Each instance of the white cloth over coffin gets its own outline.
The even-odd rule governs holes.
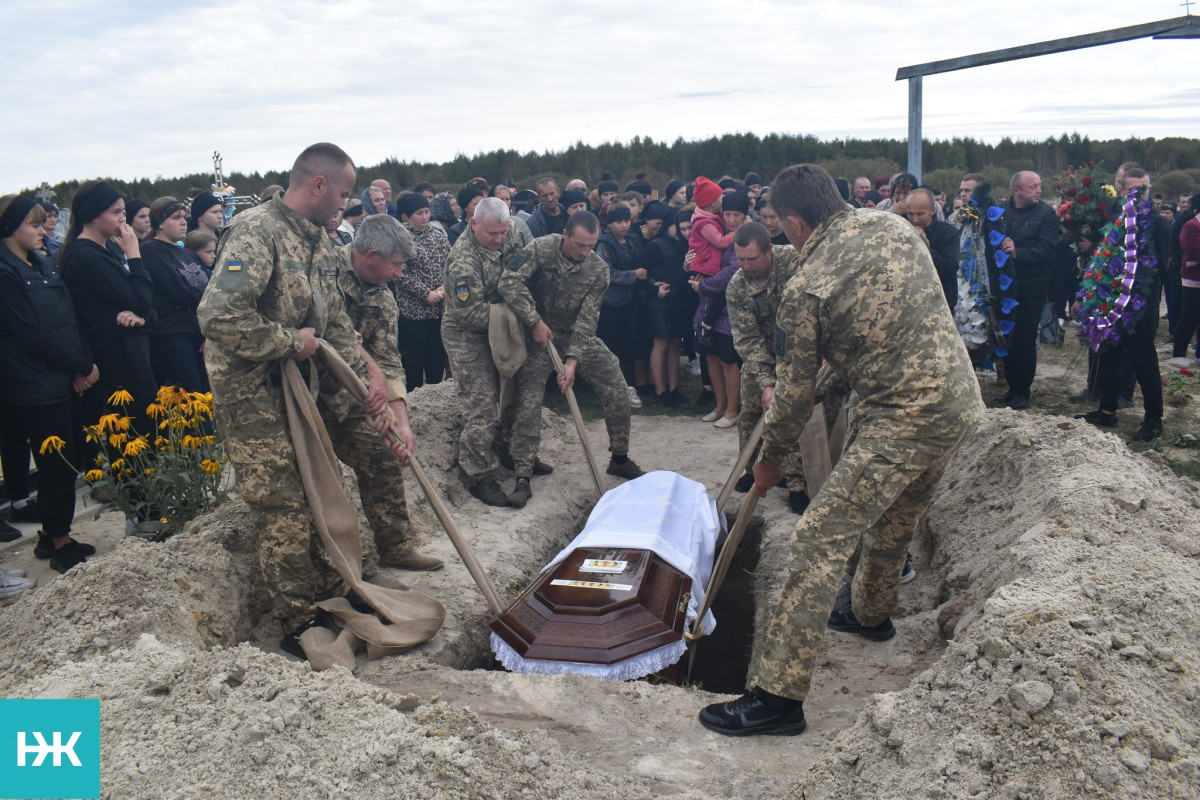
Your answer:
[[[702,484],[672,472],[655,471],[606,492],[593,510],[583,531],[542,570],[550,570],[578,548],[618,548],[650,550],[672,566],[689,576],[692,582],[686,619],[689,630],[704,599],[705,588],[710,578],[718,535],[724,525],[724,518],[717,513],[716,504]],[[658,671],[678,661],[688,649],[682,637],[678,641],[608,665],[524,658],[496,634],[491,634],[491,648],[505,669],[515,672],[547,674],[575,674],[619,680],[638,678]],[[703,620],[703,631],[706,635],[714,630],[716,622],[710,609]]]

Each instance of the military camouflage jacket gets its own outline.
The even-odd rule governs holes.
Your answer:
[[[502,302],[498,287],[503,264],[523,247],[521,232],[514,219],[510,218],[507,232],[501,250],[493,252],[479,245],[469,224],[453,246],[445,265],[445,307],[443,326],[452,330],[467,331],[486,335],[489,323],[489,304]]]
[[[221,401],[232,402],[252,397],[268,380],[277,360],[292,356],[302,348],[301,327],[314,327],[317,336],[329,342],[356,372],[366,380],[365,362],[359,352],[359,339],[344,308],[337,284],[339,252],[323,229],[300,217],[278,197],[236,216],[221,239],[214,275],[196,311],[206,340],[206,363],[212,384]]]
[[[594,338],[601,306],[609,285],[609,266],[594,250],[582,262],[575,264],[564,257],[561,250],[562,234],[552,234],[537,239],[509,260],[500,282],[500,293],[528,330],[540,320],[545,322],[554,334],[555,345],[564,360],[579,352],[586,341]]]
[[[776,354],[774,348],[774,337],[776,317],[785,285],[798,270],[800,256],[791,245],[777,245],[772,247],[772,267],[765,283],[760,285],[748,276],[743,269],[739,269],[727,285],[726,293],[731,330],[735,349],[744,362],[743,369],[752,373],[761,387],[773,387],[775,383]]]
[[[800,273],[787,285],[778,311],[775,348],[779,361],[774,398],[766,417],[762,455],[764,463],[779,464],[809,418],[818,371],[824,360],[859,395],[857,444],[894,461],[904,459],[917,439],[959,436],[980,418],[983,406],[973,368],[947,308],[927,246],[903,217],[871,210],[847,209],[818,226],[799,253]]]
[[[363,347],[381,368],[387,380],[388,401],[406,400],[405,375],[397,347],[399,309],[396,301],[388,285],[375,286],[364,283],[352,268],[352,245],[340,249],[338,285],[346,310],[361,339]]]

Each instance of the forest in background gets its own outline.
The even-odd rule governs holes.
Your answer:
[[[660,193],[671,178],[691,182],[701,174],[715,180],[726,175],[739,179],[752,170],[769,182],[783,167],[798,163],[817,163],[836,177],[879,176],[902,172],[907,158],[906,139],[844,139],[824,141],[808,135],[733,133],[701,140],[655,141],[648,137],[591,145],[580,142],[562,151],[520,153],[514,150],[497,150],[470,156],[463,154],[442,164],[402,161],[394,157],[373,165],[358,165],[358,191],[379,177],[390,181],[395,197],[427,180],[440,190],[456,191],[475,177],[528,189],[543,176],[554,177],[562,187],[568,179],[580,177],[593,189],[603,173],[611,173],[622,187],[642,172]],[[1150,171],[1155,190],[1170,198],[1200,189],[1200,140],[1179,137],[1094,140],[1086,136],[1067,134],[1039,141],[1004,139],[993,145],[967,137],[923,142],[924,183],[953,195],[963,174],[980,171],[997,189],[996,196],[1005,197],[1012,173],[1030,169],[1042,175],[1046,198],[1053,196],[1054,178],[1069,166],[1094,161],[1096,176],[1109,182],[1119,164],[1133,160]],[[165,194],[186,197],[212,186],[213,174],[198,173],[171,178],[106,179],[128,197],[150,201]],[[239,195],[258,194],[269,184],[285,184],[290,164],[264,173],[231,173],[224,177]],[[70,180],[51,185],[57,204],[68,205],[81,180]],[[32,197],[36,187],[21,192]],[[236,153],[224,154],[236,162]]]

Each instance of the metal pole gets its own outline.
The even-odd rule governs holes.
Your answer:
[[[922,176],[922,86],[923,76],[917,75],[909,78],[909,106],[907,171],[916,177],[919,183]]]

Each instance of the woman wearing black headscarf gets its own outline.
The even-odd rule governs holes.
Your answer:
[[[153,422],[146,417],[146,408],[156,397],[158,387],[151,368],[148,329],[156,320],[153,304],[153,286],[143,262],[135,232],[126,222],[124,198],[105,181],[88,181],[81,185],[73,200],[71,221],[61,258],[62,276],[75,301],[81,332],[100,370],[100,381],[84,395],[85,419],[92,425],[105,411],[108,397],[122,387],[134,397],[125,413],[133,417],[138,434],[153,432]]]
[[[43,524],[35,554],[50,560],[52,568],[63,573],[96,552],[94,547],[74,541],[70,536],[75,507],[75,471],[71,464],[81,463],[77,446],[82,425],[74,405],[75,393],[82,393],[99,379],[100,373],[80,337],[71,296],[48,260],[36,252],[42,245],[42,227],[47,215],[39,205],[24,197],[10,195],[0,199],[0,415],[20,426],[30,440],[38,471],[38,509]],[[58,448],[42,444],[57,439]]]
[[[223,199],[210,192],[206,192],[197,196],[192,200],[188,225],[188,232],[196,230],[206,231],[219,238],[220,231],[224,224],[224,214]]]
[[[209,385],[202,355],[203,336],[199,327],[196,310],[208,281],[208,274],[195,254],[177,245],[186,237],[187,218],[182,203],[173,196],[158,198],[149,208],[153,236],[142,243],[140,249],[145,267],[153,282],[153,302],[157,319],[151,330],[151,362],[157,384],[179,386],[189,392],[208,392]]]

